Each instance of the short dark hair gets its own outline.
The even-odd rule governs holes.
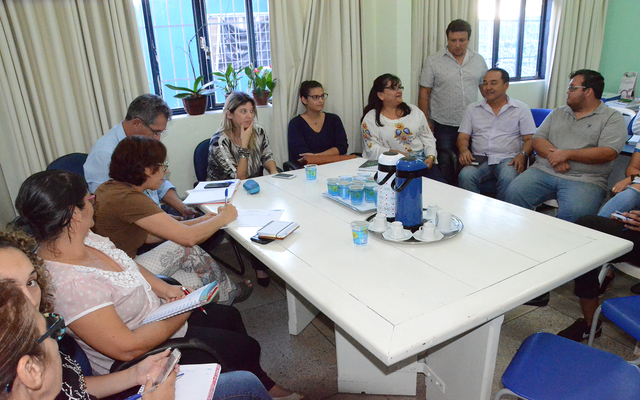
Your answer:
[[[128,108],[125,120],[130,121],[137,118],[152,126],[156,121],[157,117],[162,114],[167,120],[170,120],[172,113],[171,109],[164,100],[163,98],[157,95],[148,93],[139,96],[131,102]]]
[[[377,94],[384,91],[389,83],[391,87],[402,84],[400,78],[389,73],[378,76],[374,81],[368,97],[368,102],[363,111],[363,115],[361,119],[361,122],[370,110],[375,110],[376,116],[375,120],[377,126],[382,126],[380,120],[380,116],[383,104]],[[403,116],[411,114],[411,109],[408,104],[403,101],[398,107],[403,112]]]
[[[593,89],[594,93],[596,99],[601,99],[602,94],[604,89],[604,77],[597,71],[592,70],[588,69],[581,69],[575,71],[570,74],[570,79],[572,79],[576,76],[583,76],[583,81],[582,86],[584,86],[585,90],[589,88]]]
[[[0,383],[1,393],[0,398],[5,398],[11,395],[4,388],[10,388],[16,378],[19,361],[25,356],[30,356],[44,363],[47,357],[44,348],[37,340],[40,336],[37,322],[34,317],[33,308],[26,297],[18,287],[16,282],[10,279],[0,279],[0,360]]]
[[[167,152],[166,148],[162,142],[151,138],[140,136],[131,136],[124,139],[117,145],[112,155],[109,167],[109,176],[113,179],[117,181],[129,183],[135,186],[140,186],[149,178],[145,172],[145,168],[150,167],[154,173],[158,171],[160,164],[165,161]]]
[[[323,88],[323,86],[317,81],[313,80],[303,81],[302,83],[299,91],[300,97],[304,97],[306,98],[308,97],[311,90],[315,88]]]
[[[502,73],[501,74],[501,78],[503,82],[504,83],[508,83],[510,78],[508,72],[501,68],[495,67],[488,70],[487,73],[493,71]]]
[[[38,243],[47,242],[52,242],[60,236],[64,230],[70,223],[76,207],[82,210],[85,206],[84,198],[88,193],[87,183],[83,177],[64,170],[51,170],[36,173],[27,178],[20,187],[15,203],[19,216],[11,225],[15,228],[21,229],[33,236]]]
[[[457,19],[452,21],[451,21],[446,30],[446,35],[448,39],[448,37],[450,32],[466,32],[468,33],[468,37],[470,40],[472,31],[471,26],[468,22],[461,19]]]

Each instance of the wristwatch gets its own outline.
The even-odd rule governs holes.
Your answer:
[[[640,174],[632,174],[630,177],[631,179],[632,184],[633,182],[636,178],[640,178]]]
[[[434,155],[430,155],[426,157],[426,159],[430,159],[434,161],[435,161],[436,157]]]
[[[523,154],[525,157],[526,158],[530,157],[529,156],[529,155],[526,151],[522,151],[521,154]]]

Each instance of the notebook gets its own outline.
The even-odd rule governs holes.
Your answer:
[[[143,324],[166,319],[176,315],[180,314],[209,303],[215,299],[219,294],[217,281],[214,281],[191,293],[184,298],[163,305],[145,317]]]
[[[286,237],[298,228],[300,225],[294,222],[282,221],[271,221],[257,231],[258,238],[275,239],[283,239]]]
[[[361,164],[358,169],[359,171],[376,172],[378,168],[378,164],[377,160],[368,160]]]
[[[216,181],[211,181],[199,182],[197,186],[192,190],[189,193],[188,197],[182,203],[190,205],[216,203],[225,203],[225,190],[228,194],[228,199],[231,199],[235,193],[239,185],[240,181],[239,179],[230,179],[232,180]],[[221,188],[205,189],[206,185],[220,183],[224,183],[227,182],[231,184],[226,188]]]
[[[180,372],[185,374],[177,380],[175,386],[175,400],[212,400],[218,381],[221,370],[221,365],[212,363],[210,364],[202,364],[180,365]]]

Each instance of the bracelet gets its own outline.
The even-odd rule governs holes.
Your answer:
[[[250,150],[245,148],[240,148],[238,151],[239,157],[242,158],[249,158],[250,154]]]

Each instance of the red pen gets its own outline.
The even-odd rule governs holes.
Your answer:
[[[181,288],[185,294],[185,295],[189,295],[190,294],[189,290],[184,287],[181,287]],[[208,315],[202,306],[201,308],[200,306],[200,310],[206,315]]]

